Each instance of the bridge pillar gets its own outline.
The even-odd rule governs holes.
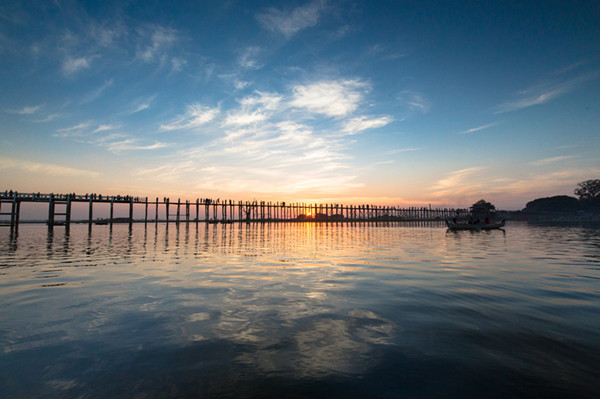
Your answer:
[[[129,216],[128,221],[130,225],[133,221],[133,197],[130,197],[129,210]]]
[[[11,225],[10,223],[11,228],[18,227],[19,222],[20,210],[20,201],[21,200],[17,199],[17,194],[15,193],[11,207]]]
[[[55,207],[54,194],[50,194],[49,198],[49,202],[48,221],[48,226],[50,227],[54,226],[55,218]]]
[[[113,222],[114,210],[114,195],[111,199],[110,204],[110,217],[109,219],[111,226]]]
[[[160,198],[156,197],[156,201],[155,206],[156,204],[155,211],[155,223],[158,223],[158,209],[159,199]]]
[[[93,202],[92,195],[90,195],[89,198],[89,205],[88,220],[88,224],[92,224],[93,220]]]
[[[169,198],[166,198],[165,207],[166,205],[166,220],[168,226],[169,220]]]
[[[70,194],[67,198],[65,214],[65,226],[68,228],[70,224],[71,216],[71,198]]]

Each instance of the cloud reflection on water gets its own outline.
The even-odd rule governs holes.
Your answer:
[[[411,367],[423,367],[422,384],[443,369],[450,379],[478,372],[480,382],[498,370],[509,376],[519,364],[535,369],[537,381],[555,381],[561,372],[571,378],[575,370],[586,379],[596,362],[592,350],[597,347],[597,323],[590,316],[598,306],[593,284],[597,278],[598,234],[587,230],[535,229],[526,225],[510,227],[508,232],[447,232],[441,225],[357,224],[263,224],[200,225],[92,226],[73,225],[68,233],[59,227],[50,232],[43,226],[22,226],[19,239],[0,241],[0,300],[7,306],[0,307],[0,364],[19,364],[19,376],[42,370],[34,384],[44,384],[40,392],[54,391],[55,396],[79,397],[100,388],[104,379],[116,384],[135,386],[127,393],[151,393],[158,385],[201,388],[205,396],[227,393],[232,381],[261,392],[260,381],[281,379],[276,392],[290,382],[344,381],[344,385],[368,377],[374,385],[384,379],[392,391],[398,379],[410,383]],[[524,349],[517,354],[510,351],[515,345]],[[581,360],[573,364],[572,352]]]

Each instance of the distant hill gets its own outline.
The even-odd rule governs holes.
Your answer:
[[[581,203],[577,198],[565,195],[556,196],[536,199],[527,203],[525,208],[523,210],[524,212],[533,213],[566,212],[576,212],[582,209]]]

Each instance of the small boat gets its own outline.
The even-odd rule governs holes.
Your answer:
[[[505,219],[502,219],[502,221],[493,223],[479,223],[475,224],[463,223],[458,223],[446,218],[445,222],[448,228],[452,230],[486,230],[497,229],[501,228],[505,226]]]

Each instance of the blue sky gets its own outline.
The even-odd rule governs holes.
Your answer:
[[[198,197],[406,205],[467,206],[483,197],[504,209],[519,209],[536,197],[572,193],[578,181],[600,177],[600,9],[597,2],[500,2],[306,1],[66,2],[4,2],[0,7],[0,188],[28,192],[65,192],[167,196],[194,199]]]

